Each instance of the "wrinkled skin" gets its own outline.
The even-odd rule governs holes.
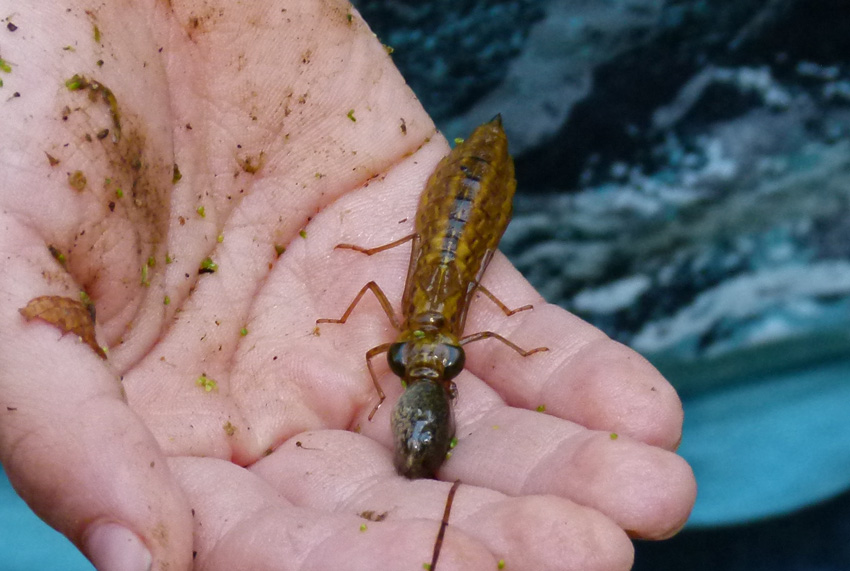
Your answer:
[[[364,364],[365,350],[395,337],[375,300],[367,296],[346,324],[313,330],[316,318],[341,313],[361,285],[374,278],[397,304],[409,252],[404,246],[369,258],[332,248],[341,241],[377,246],[410,232],[418,193],[447,147],[366,25],[344,3],[332,1],[225,2],[147,1],[32,3],[0,0],[0,17],[11,16],[17,31],[0,28],[0,56],[12,66],[0,91],[0,260],[0,459],[16,489],[39,514],[105,568],[149,552],[155,569],[418,569],[429,560],[449,483],[405,480],[393,470],[389,413],[401,389],[388,369],[377,367],[388,399],[371,424],[366,419],[377,397]],[[496,341],[470,346],[466,370],[457,379],[458,445],[437,475],[445,481],[461,480],[440,561],[440,571],[494,569],[500,558],[512,569],[626,570],[634,557],[628,536],[664,539],[683,525],[695,498],[691,468],[673,452],[681,436],[682,409],[674,390],[644,359],[561,309],[545,304],[502,256],[496,255],[484,283],[511,307],[533,302],[535,309],[508,318],[484,298],[473,300],[466,331],[495,330],[526,347],[549,346],[550,352],[523,359]],[[25,322],[17,310],[39,295],[77,296],[82,287],[97,305],[99,343],[110,348],[107,362],[76,338],[40,321]],[[102,91],[68,91],[64,82],[75,74],[102,82],[115,96],[117,115]],[[357,516],[365,510],[388,514],[380,524]],[[197,274],[208,255],[218,266],[216,273]],[[67,255],[64,268],[49,254],[49,244]],[[172,185],[174,162],[183,178]]]

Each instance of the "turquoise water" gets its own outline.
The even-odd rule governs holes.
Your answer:
[[[64,571],[93,571],[94,567],[88,561],[66,538],[42,522],[27,506],[13,490],[4,472],[0,469],[0,558],[2,570],[9,571],[59,570]]]
[[[802,370],[754,378],[745,383],[731,385],[685,400],[684,436],[679,452],[694,468],[698,485],[698,498],[688,525],[697,526],[735,524],[783,514],[834,496],[850,488],[850,360],[829,362]]]

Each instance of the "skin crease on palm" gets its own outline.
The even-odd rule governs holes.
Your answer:
[[[131,531],[153,557],[153,569],[419,569],[429,560],[451,480],[461,479],[439,563],[440,571],[496,569],[499,559],[513,570],[626,570],[634,558],[629,536],[660,540],[682,527],[696,498],[692,471],[674,451],[681,436],[682,406],[672,387],[640,356],[559,308],[546,304],[500,254],[496,256],[483,283],[511,307],[534,303],[534,309],[506,318],[487,298],[475,297],[465,331],[494,330],[525,347],[547,346],[550,350],[524,359],[493,339],[468,346],[467,369],[457,378],[458,446],[435,480],[406,481],[392,469],[388,416],[402,388],[383,362],[375,361],[387,400],[371,423],[366,418],[377,398],[364,364],[364,351],[395,337],[375,298],[367,296],[345,325],[314,326],[319,317],[338,317],[362,285],[375,278],[398,308],[410,250],[403,246],[372,257],[332,249],[340,241],[375,247],[409,233],[421,187],[448,147],[368,27],[347,3],[332,0],[39,2],[0,1],[0,55],[11,67],[0,90],[0,257],[0,459],[16,489],[39,515],[97,560],[97,531],[116,523]],[[99,343],[110,348],[106,363],[81,341],[41,321],[24,322],[17,310],[39,295],[77,296],[82,288],[95,300]],[[114,93],[119,115],[113,116],[103,90],[68,90],[64,82],[76,74],[100,82]],[[86,186],[72,189],[68,176],[82,171]],[[215,273],[198,274],[207,256],[218,265]],[[387,518],[375,523],[357,515],[370,510]],[[49,244],[65,254],[64,268],[50,253]],[[172,183],[175,163],[183,177]],[[199,386],[202,374],[216,383]]]

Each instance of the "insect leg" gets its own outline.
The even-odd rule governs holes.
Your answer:
[[[431,571],[435,571],[437,562],[441,549],[446,529],[448,525],[451,509],[454,497],[458,488],[461,483],[460,480],[456,480],[453,484],[448,494],[443,516],[438,534],[434,546],[432,558],[430,565],[428,568]]]
[[[352,244],[343,243],[335,245],[335,249],[348,249],[357,251],[370,256],[377,253],[393,248],[413,239],[417,235],[414,233],[389,243],[372,248],[365,248]]]
[[[339,319],[325,318],[316,319],[316,323],[333,323],[344,324],[367,290],[371,290],[377,298],[392,325],[397,331],[400,327],[390,303],[387,297],[375,281],[370,281],[360,290],[344,313]]]
[[[375,372],[372,366],[372,358],[379,354],[387,352],[392,343],[385,343],[370,349],[366,354],[367,366],[374,384],[376,390],[380,399],[368,416],[368,420],[371,421],[379,408],[386,398],[384,393],[378,382]]]
[[[370,281],[360,290],[344,313],[341,318],[337,319],[325,318],[318,319],[315,323],[345,323],[356,305],[365,293],[367,289],[372,291],[378,300],[393,326],[397,331],[400,327],[391,305],[387,297],[375,281]],[[373,248],[365,248],[352,244],[343,243],[335,246],[335,249],[351,249],[365,254],[370,256],[376,253],[390,249],[411,240],[415,239],[418,235],[414,233],[392,242]]]
[[[529,310],[533,308],[533,304],[528,304],[515,309],[510,309],[491,292],[485,287],[479,283],[475,288],[486,296],[504,312],[506,316],[510,316],[521,311]]]
[[[494,338],[500,341],[524,357],[531,355],[538,352],[548,351],[548,347],[539,347],[529,350],[525,350],[497,333],[490,331],[482,331],[464,337],[458,342],[461,346],[484,339],[490,338]]]

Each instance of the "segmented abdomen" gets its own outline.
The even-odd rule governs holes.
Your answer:
[[[507,140],[499,117],[478,128],[439,163],[421,196],[415,226],[420,241],[418,257],[413,260],[414,268],[406,286],[404,311],[407,323],[418,313],[433,311],[443,314],[449,326],[449,332],[457,336],[461,334],[471,287],[481,276],[510,219],[513,195],[516,187],[513,162],[508,152]]]

